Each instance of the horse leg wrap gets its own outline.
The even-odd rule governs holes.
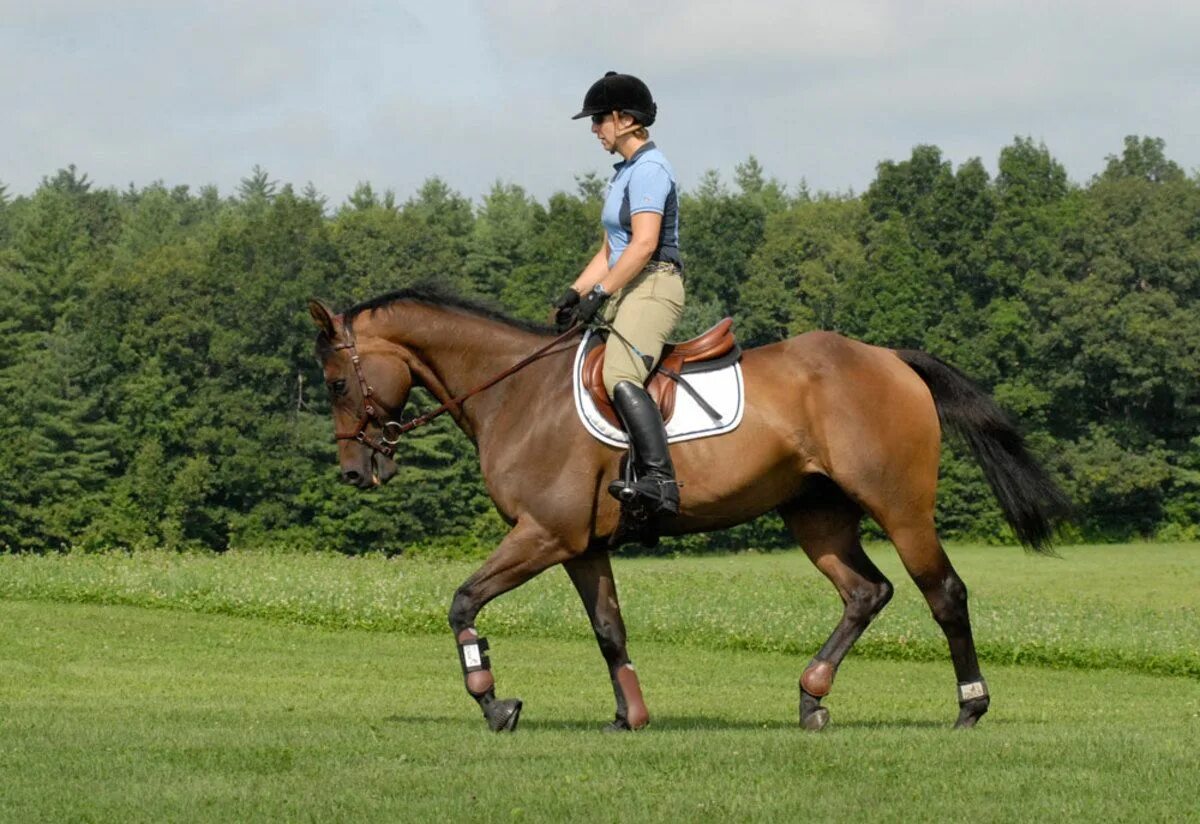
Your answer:
[[[811,731],[821,731],[829,723],[829,712],[827,708],[820,706],[821,699],[829,693],[836,671],[835,666],[829,662],[814,659],[805,670],[800,679],[800,718],[802,726]]]
[[[985,681],[981,678],[975,681],[959,683],[957,689],[960,708],[960,712],[955,725],[956,728],[972,728],[988,710],[990,702],[990,698]]]
[[[523,704],[519,699],[496,699],[494,688],[494,679],[490,670],[490,661],[486,654],[489,647],[487,639],[475,635],[473,630],[466,630],[460,636],[458,647],[460,661],[467,690],[478,703],[491,731],[515,731]]]
[[[473,631],[468,630],[458,641],[458,652],[465,682],[468,692],[477,698],[491,690],[494,684],[494,679],[491,673],[490,661],[486,654],[489,646],[485,638],[474,635]]]
[[[816,698],[822,698],[830,692],[836,672],[835,666],[830,662],[814,659],[809,665],[801,676],[800,682],[801,688]]]
[[[624,721],[624,728],[635,730],[640,729],[649,723],[649,714],[644,702],[637,674],[632,664],[628,663],[618,668],[614,677],[615,685],[619,691],[624,703],[625,714],[623,719],[619,714],[613,724],[619,726]]]
[[[960,706],[974,700],[989,698],[986,682],[981,678],[979,680],[971,682],[961,683],[958,686],[958,697]]]

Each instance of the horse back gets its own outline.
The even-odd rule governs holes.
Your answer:
[[[774,443],[776,449],[790,449],[803,470],[833,476],[852,467],[857,474],[863,466],[884,467],[917,462],[936,466],[940,449],[940,430],[936,409],[926,383],[890,349],[860,342],[833,332],[813,331],[776,343],[746,350],[742,359],[748,405],[746,422],[748,440]]]

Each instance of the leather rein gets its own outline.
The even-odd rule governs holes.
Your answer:
[[[346,323],[343,328],[348,341],[331,346],[335,350],[348,350],[353,364],[363,399],[364,412],[354,430],[350,432],[335,432],[335,441],[354,440],[389,459],[393,458],[398,444],[402,436],[453,409],[460,409],[463,402],[473,396],[480,393],[512,375],[546,354],[553,348],[584,328],[582,324],[576,324],[547,344],[512,366],[465,393],[443,403],[438,407],[406,422],[381,419],[393,417],[387,409],[382,416],[377,410],[384,408],[378,402],[370,385],[364,375],[352,328]],[[376,438],[366,434],[367,427],[373,423],[380,428],[380,436]]]

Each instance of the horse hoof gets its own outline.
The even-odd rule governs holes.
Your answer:
[[[825,708],[820,706],[820,699],[801,687],[800,694],[800,718],[802,726],[806,729],[815,732],[824,729],[829,721],[829,711]]]
[[[959,716],[954,726],[955,729],[969,729],[974,727],[980,719],[988,710],[988,699],[986,698],[972,700],[961,704]]]
[[[609,733],[628,732],[634,730],[625,718],[617,717],[611,722],[603,727],[602,730],[605,733]]]
[[[512,732],[516,729],[523,704],[520,699],[505,699],[492,702],[487,708],[486,716],[490,729],[495,732]]]
[[[828,709],[823,707],[819,707],[802,718],[802,724],[805,729],[812,732],[818,732],[824,729],[828,725],[830,717]]]

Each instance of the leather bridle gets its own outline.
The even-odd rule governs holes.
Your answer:
[[[331,345],[333,350],[348,350],[355,371],[363,400],[363,413],[352,432],[335,432],[336,441],[351,440],[356,441],[391,460],[402,436],[447,412],[461,407],[462,402],[503,380],[543,356],[560,343],[583,330],[583,326],[577,323],[545,346],[539,349],[516,364],[460,396],[450,399],[438,407],[406,422],[382,419],[391,417],[390,411],[385,410],[382,416],[378,410],[383,408],[365,377],[352,328],[347,322],[343,326],[346,342]],[[380,430],[380,435],[377,439],[367,434],[366,430],[373,422]]]
[[[343,330],[348,341],[331,346],[333,350],[348,350],[359,384],[364,410],[354,430],[350,432],[335,432],[335,441],[354,440],[362,443],[377,453],[391,459],[394,455],[400,436],[404,433],[403,424],[393,420],[382,421],[376,409],[377,400],[374,395],[374,390],[366,380],[361,365],[361,359],[356,347],[356,342],[350,325],[346,324]],[[375,438],[367,434],[366,429],[373,422],[380,428],[380,438]],[[396,434],[390,435],[390,431]]]

